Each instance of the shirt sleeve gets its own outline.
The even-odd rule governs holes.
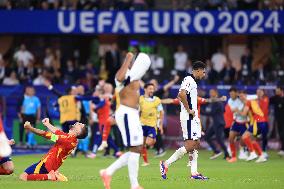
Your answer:
[[[191,90],[190,82],[189,78],[186,77],[182,82],[180,89],[181,90],[185,90],[189,93]]]
[[[40,98],[36,98],[37,106],[37,108],[40,108],[41,107],[41,103],[39,99]]]
[[[161,103],[157,106],[158,113],[159,112],[163,111],[163,107]]]

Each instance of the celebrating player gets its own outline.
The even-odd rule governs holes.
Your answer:
[[[121,156],[112,164],[106,169],[101,170],[100,174],[106,189],[110,189],[110,184],[112,175],[119,169],[124,166],[128,165],[129,177],[132,189],[142,189],[138,182],[139,159],[143,143],[143,133],[140,121],[138,108],[139,104],[139,93],[140,85],[139,81],[143,76],[149,68],[151,63],[148,55],[140,52],[131,67],[131,63],[133,58],[133,53],[128,53],[124,62],[121,67],[118,71],[116,75],[116,81],[117,89],[119,89],[120,105],[118,109],[116,110],[115,115],[116,122],[118,126],[122,136],[124,145],[129,147],[130,151],[125,153]]]
[[[191,164],[191,179],[209,179],[197,172],[197,162],[198,154],[196,149],[198,149],[200,144],[201,133],[201,129],[200,120],[198,117],[197,100],[197,85],[196,81],[205,77],[205,71],[206,65],[202,62],[198,61],[193,63],[193,67],[192,76],[185,77],[181,85],[178,96],[181,102],[181,106],[180,119],[183,135],[184,141],[184,145],[175,152],[168,160],[160,162],[160,170],[162,178],[165,179],[167,178],[168,167],[173,163],[188,153],[193,153]]]
[[[159,129],[160,127],[161,134],[163,134],[163,116],[164,114],[163,109],[160,98],[155,96],[153,96],[154,92],[155,89],[153,84],[149,83],[144,86],[145,95],[140,96],[139,100],[140,108],[140,115],[141,113],[140,120],[142,125],[144,140],[144,144],[142,152],[142,154],[144,162],[141,166],[147,166],[149,165],[147,152],[147,146],[153,147],[156,141],[157,131],[157,126],[159,123]],[[161,120],[158,122],[158,118],[159,119]]]
[[[78,143],[78,139],[84,139],[87,135],[87,129],[85,125],[81,123],[77,122],[70,127],[69,133],[65,133],[50,124],[49,120],[50,119],[46,118],[41,121],[50,131],[45,131],[33,128],[29,122],[25,122],[24,127],[27,130],[52,141],[56,143],[49,151],[40,161],[32,165],[25,170],[25,172],[20,175],[20,179],[24,181],[31,181],[38,180],[36,181],[51,180],[53,181],[58,180],[62,180],[66,181],[68,179],[58,172],[59,167],[61,166],[63,162],[67,157],[74,149]]]

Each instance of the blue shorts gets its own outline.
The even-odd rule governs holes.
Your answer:
[[[26,173],[29,174],[47,174],[49,173],[45,167],[45,163],[44,163],[41,161],[39,161],[39,162],[32,165],[25,170]]]
[[[143,136],[145,137],[149,137],[155,139],[156,139],[157,133],[155,128],[150,126],[142,126],[143,132]]]
[[[0,165],[1,165],[9,161],[11,161],[13,160],[9,157],[3,157],[5,158],[1,158],[0,161]]]
[[[234,122],[231,128],[231,131],[237,132],[242,136],[247,129],[247,123],[240,123]]]
[[[257,129],[256,135],[262,134],[260,135],[265,136],[268,134],[268,123],[266,122],[258,122],[257,125],[256,129]],[[253,133],[253,127],[251,124],[248,130],[250,133]]]

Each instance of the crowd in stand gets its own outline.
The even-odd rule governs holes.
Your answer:
[[[45,48],[45,52],[42,52],[43,56],[36,55],[27,48],[25,44],[20,45],[11,57],[4,56],[0,54],[0,81],[2,85],[13,85],[24,84],[43,85],[46,78],[56,84],[82,84],[92,89],[97,83],[100,78],[114,84],[114,76],[125,56],[125,51],[120,50],[115,42],[100,58],[100,63],[97,67],[93,62],[89,61],[83,65],[75,58],[69,55],[77,53],[71,53],[66,55],[62,55],[61,50],[49,47]],[[271,84],[283,84],[284,78],[284,69],[283,62],[273,68],[270,64],[263,64],[253,65],[254,58],[249,48],[246,48],[237,65],[233,65],[229,57],[219,49],[209,58],[206,61],[208,67],[207,70],[208,74],[205,84],[243,84],[248,85]],[[172,56],[173,61],[169,70],[170,74],[166,71],[164,58],[157,54],[150,55],[152,62],[151,70],[147,78],[155,78],[162,82],[168,79],[169,75],[178,75],[182,78],[186,75],[190,74],[192,69],[191,64],[191,60],[187,52],[183,46],[179,45],[176,51]],[[134,51],[139,51],[138,46]]]
[[[152,0],[0,0],[0,7],[4,9],[23,9],[36,10],[34,9],[48,10],[52,9],[59,10],[94,10],[98,9],[103,10],[134,10],[157,9],[175,9],[173,10],[182,9],[194,9],[198,10],[217,9],[243,9],[283,9],[284,1],[282,0],[265,0],[261,1],[255,0],[202,0],[204,1],[196,0],[175,0],[167,1],[168,4],[164,5],[164,1]]]

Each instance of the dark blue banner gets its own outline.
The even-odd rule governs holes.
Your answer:
[[[0,33],[21,33],[44,34],[284,34],[284,11],[197,11],[27,11],[11,10],[13,11],[0,11]]]

